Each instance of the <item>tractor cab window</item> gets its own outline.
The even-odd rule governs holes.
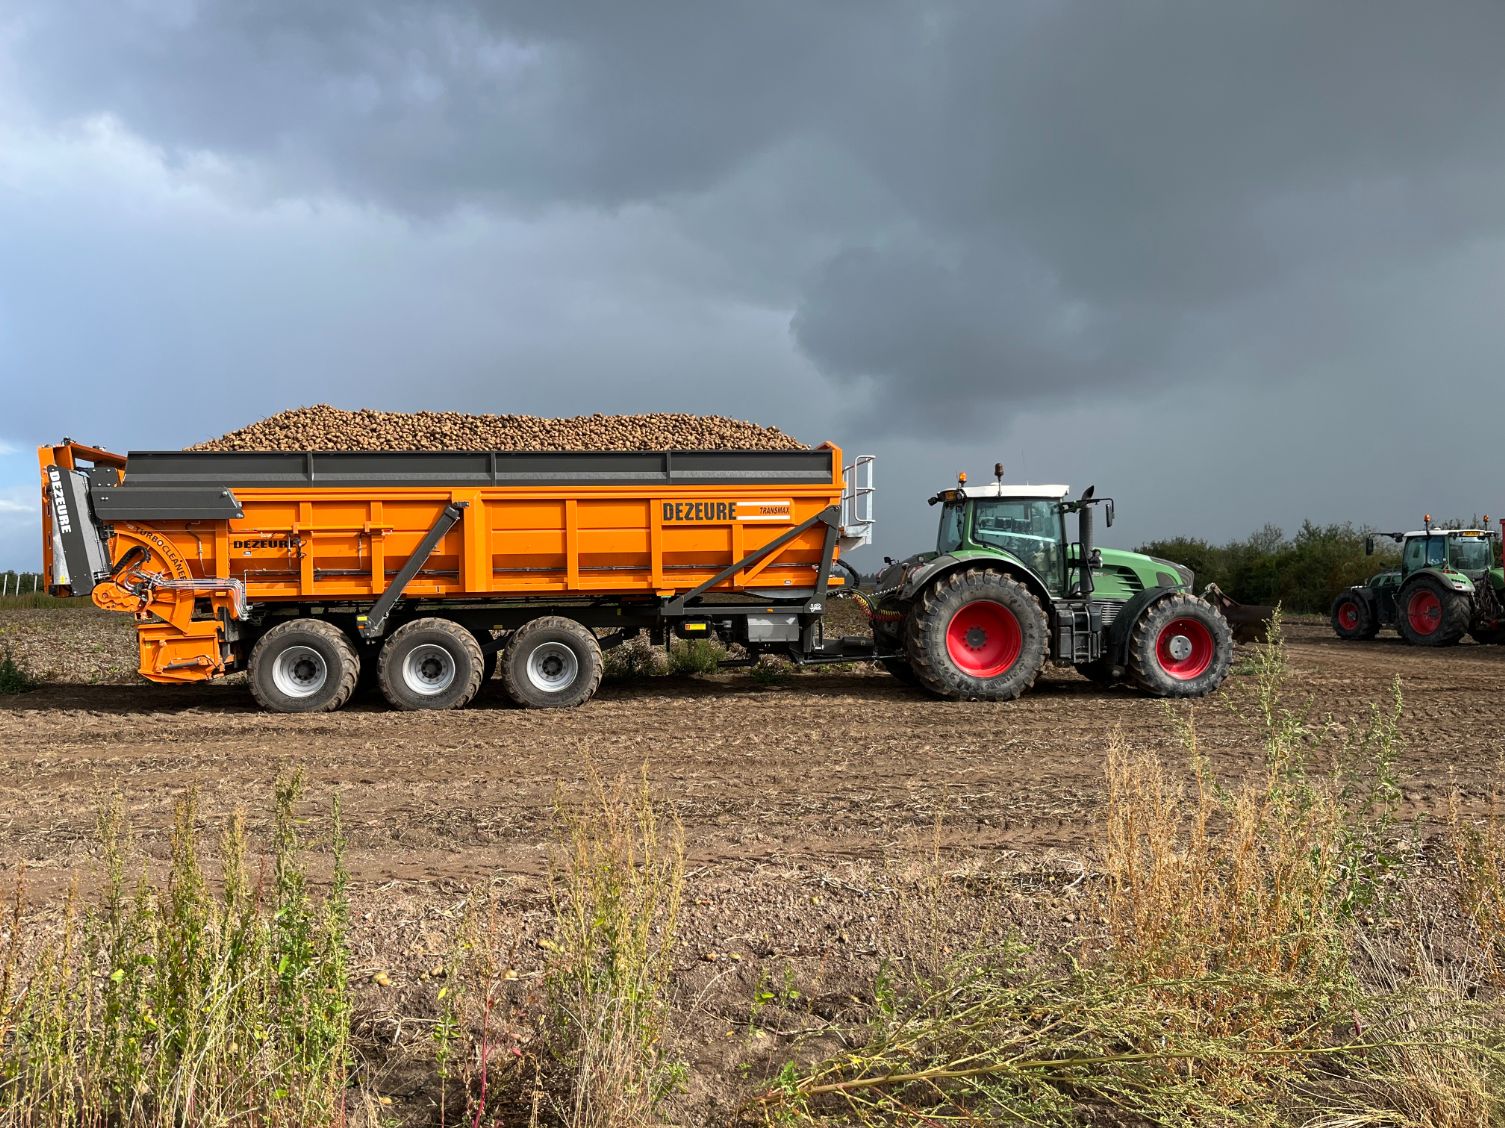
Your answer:
[[[963,540],[965,513],[965,505],[960,502],[947,502],[942,509],[937,546],[937,552],[944,554],[954,551],[962,546]]]
[[[1493,565],[1493,546],[1492,539],[1488,537],[1459,537],[1452,538],[1450,546],[1450,555],[1452,567],[1462,572],[1471,573],[1483,572]]]
[[[1062,582],[1064,564],[1061,517],[1056,502],[1039,499],[978,499],[974,501],[972,539],[981,546],[998,548],[1015,556],[1043,579],[1052,590],[1058,589]]]
[[[1408,572],[1429,568],[1436,568],[1445,566],[1447,562],[1446,536],[1414,536],[1406,541],[1403,553],[1403,570]]]

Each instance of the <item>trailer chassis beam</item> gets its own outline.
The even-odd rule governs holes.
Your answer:
[[[838,506],[830,506],[724,569],[708,580],[669,600],[663,605],[662,612],[667,617],[704,614],[709,611],[731,610],[714,605],[689,606],[690,600],[697,600],[718,585],[788,544],[818,524],[826,525],[825,544],[814,593],[805,604],[805,611],[818,612],[823,610],[838,532],[840,510]]]
[[[441,540],[460,520],[469,502],[453,502],[448,504],[368,613],[357,617],[358,628],[362,638],[369,640],[380,638],[384,632],[387,618],[408,584],[421,569]]]

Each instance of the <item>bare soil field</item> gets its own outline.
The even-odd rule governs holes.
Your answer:
[[[165,858],[173,800],[192,788],[208,825],[244,806],[254,837],[265,828],[274,780],[301,770],[311,817],[337,794],[342,804],[362,971],[391,981],[370,991],[375,1034],[401,1040],[404,1014],[421,1011],[430,969],[443,955],[465,895],[486,887],[502,896],[521,1000],[536,969],[557,803],[575,802],[591,769],[608,778],[647,771],[654,791],[684,824],[688,870],[681,977],[690,1063],[720,1060],[732,1039],[742,1057],[777,1059],[777,1045],[746,1045],[748,999],[759,980],[798,981],[806,1004],[782,1019],[792,1037],[840,1007],[877,961],[879,911],[904,864],[934,843],[951,866],[972,873],[991,901],[1036,942],[1076,932],[1083,876],[1104,792],[1104,756],[1110,731],[1176,758],[1170,714],[1193,711],[1203,752],[1219,775],[1233,779],[1260,764],[1260,739],[1242,714],[1251,706],[1246,679],[1236,674],[1212,700],[1172,705],[1054,671],[1023,699],[1007,704],[942,702],[863,666],[800,674],[766,686],[741,673],[606,684],[588,706],[567,712],[517,710],[495,686],[461,712],[399,713],[370,698],[332,716],[264,715],[241,684],[174,689],[133,681],[130,624],[119,617],[71,609],[0,612],[0,643],[44,680],[33,691],[0,699],[0,873],[23,866],[32,900],[54,897],[91,864],[96,814],[107,795],[120,794],[143,852]],[[1322,623],[1287,625],[1292,683],[1339,726],[1359,724],[1399,678],[1406,700],[1401,768],[1404,815],[1435,821],[1456,787],[1469,807],[1485,803],[1505,745],[1505,649],[1471,645],[1426,652],[1392,641],[1340,643]],[[388,1085],[398,1101],[422,1099],[395,1065]],[[958,904],[953,926],[963,935],[985,918]]]

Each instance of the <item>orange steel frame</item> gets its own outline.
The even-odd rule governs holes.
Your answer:
[[[656,602],[688,591],[829,507],[840,505],[844,485],[841,449],[827,443],[833,469],[829,482],[793,486],[752,482],[734,486],[645,485],[560,487],[233,487],[245,516],[227,520],[124,522],[114,525],[108,555],[117,566],[136,549],[125,576],[96,586],[92,600],[101,607],[135,614],[141,647],[140,670],[151,681],[202,681],[237,668],[244,657],[225,640],[224,621],[239,618],[238,583],[248,603],[334,604],[362,610],[382,594],[448,503],[465,503],[464,517],[442,539],[403,592],[406,599],[506,601],[618,597],[620,601]],[[813,586],[825,548],[825,528],[818,523],[782,547],[741,569],[713,591],[795,592]],[[44,484],[49,464],[72,470],[81,461],[126,470],[124,457],[80,444],[39,448]],[[42,491],[45,566],[52,575],[50,496]],[[195,591],[152,585],[155,579],[200,582]],[[127,576],[145,577],[145,584],[126,583]]]

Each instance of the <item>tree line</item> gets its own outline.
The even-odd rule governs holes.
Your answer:
[[[1141,552],[1181,563],[1195,570],[1198,591],[1211,582],[1242,603],[1279,604],[1288,611],[1302,613],[1327,613],[1335,596],[1346,587],[1365,581],[1376,572],[1399,564],[1399,546],[1387,537],[1376,536],[1375,555],[1365,555],[1365,542],[1375,529],[1350,523],[1320,525],[1306,520],[1294,536],[1287,537],[1281,528],[1269,524],[1244,539],[1217,545],[1200,538],[1180,537],[1153,541],[1140,547]]]

